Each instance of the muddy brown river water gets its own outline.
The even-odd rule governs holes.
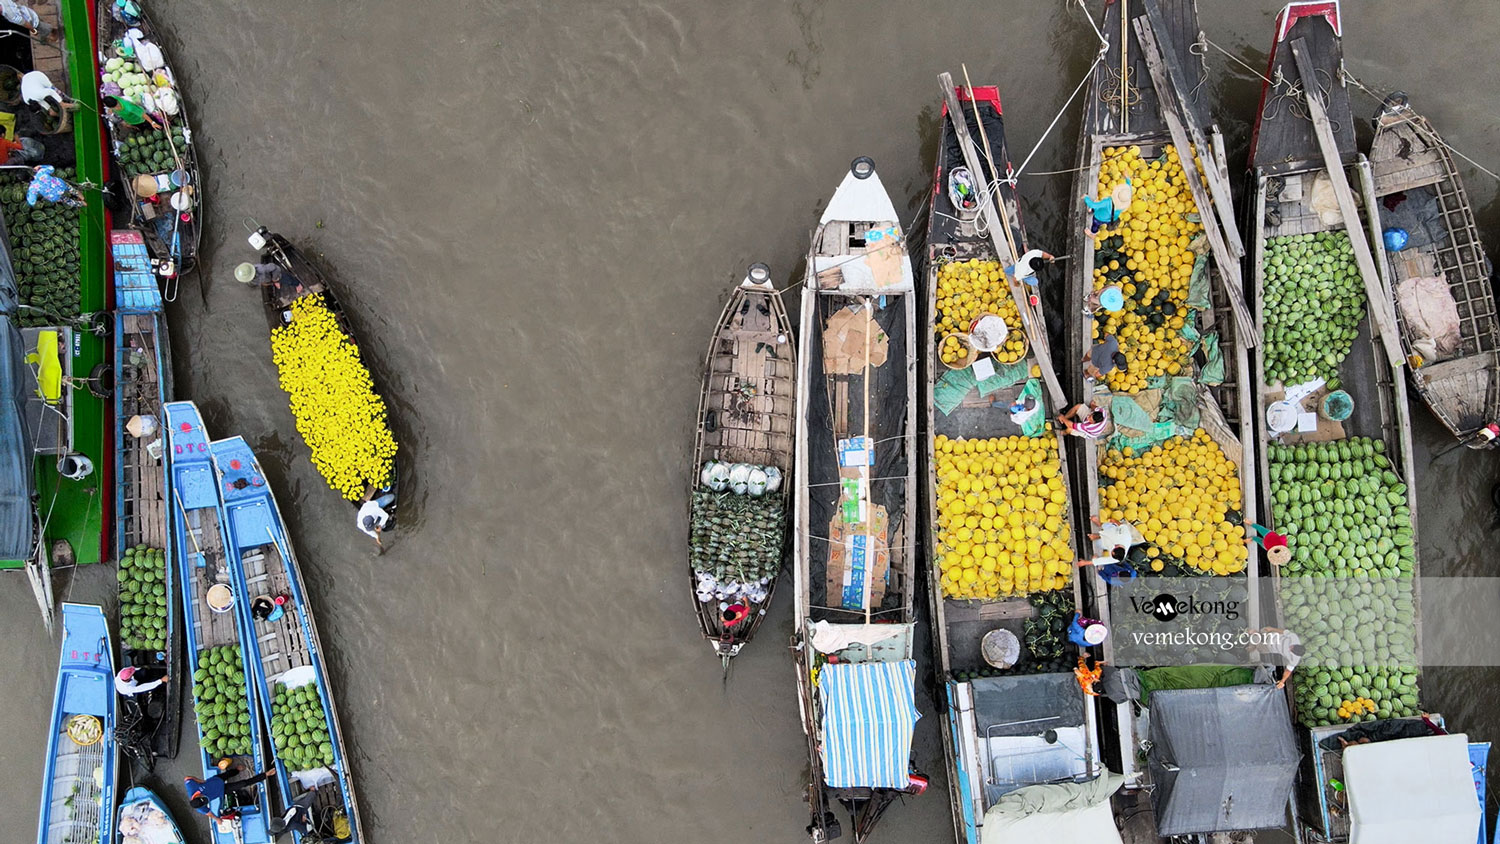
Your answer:
[[[170,314],[179,396],[198,400],[215,435],[244,434],[260,455],[289,519],[311,588],[354,763],[369,842],[802,841],[804,759],[788,652],[790,589],[724,686],[718,662],[698,636],[683,575],[685,495],[702,350],[718,310],[747,263],[766,260],[781,282],[794,279],[821,206],[855,155],[873,156],[904,214],[918,211],[935,155],[939,71],[1001,85],[1016,163],[1040,138],[1088,66],[1097,43],[1075,2],[544,3],[461,0],[447,5],[157,2],[149,10],[170,33],[198,132],[210,206],[202,265],[206,301],[188,284]],[[250,216],[325,256],[382,374],[411,482],[389,552],[377,558],[305,457],[270,362],[259,297],[232,282],[232,266],[251,257],[240,221]],[[1348,68],[1375,89],[1403,88],[1456,148],[1494,169],[1500,165],[1500,118],[1491,107],[1500,20],[1487,0],[1345,3]],[[0,808],[9,840],[26,840],[34,822],[57,655],[18,576],[0,589]],[[1494,560],[1488,491],[1500,473],[1496,456],[1449,451],[1447,435],[1424,409],[1416,413],[1422,566],[1429,573],[1487,574]],[[1079,121],[1076,101],[1044,141],[1020,183],[1033,242],[1058,247],[1072,175],[1039,175],[1071,166]],[[883,822],[880,842],[945,842],[952,836],[932,699],[926,698],[917,751],[934,787]],[[1424,701],[1476,735],[1500,740],[1495,670],[1430,671]],[[1260,69],[1271,35],[1274,0],[1200,0],[1203,28],[1230,55]],[[1260,85],[1253,73],[1210,48],[1216,111],[1241,161]],[[74,600],[112,602],[113,568],[96,566],[58,584]],[[1496,182],[1471,167],[1465,171],[1486,234],[1500,236]],[[181,810],[180,768],[192,755],[192,739],[157,781]],[[1373,114],[1376,102],[1356,94],[1356,115]]]

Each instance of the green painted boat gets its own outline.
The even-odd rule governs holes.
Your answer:
[[[110,325],[103,315],[112,307],[106,281],[108,216],[99,187],[106,179],[98,98],[92,3],[82,0],[62,0],[60,13],[63,42],[57,47],[29,41],[9,57],[18,70],[43,69],[57,86],[78,99],[71,133],[43,134],[42,117],[22,107],[0,105],[0,109],[17,112],[16,133],[39,140],[45,151],[38,164],[52,164],[58,175],[81,189],[87,204],[78,210],[42,201],[32,208],[24,200],[30,173],[9,169],[0,180],[0,210],[6,275],[15,281],[18,304],[8,318],[20,332],[24,354],[38,356],[31,364],[57,373],[49,402],[32,388],[21,411],[34,446],[32,497],[35,513],[30,554],[0,561],[0,568],[31,568],[38,597],[51,624],[50,565],[96,563],[106,558],[107,528],[112,518],[112,457],[105,445],[110,417],[107,390],[101,389]]]

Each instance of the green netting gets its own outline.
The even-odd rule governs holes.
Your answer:
[[[1203,336],[1201,342],[1206,361],[1199,371],[1199,382],[1208,386],[1215,386],[1223,383],[1225,378],[1225,362],[1217,333],[1212,332]]]
[[[1042,399],[1043,392],[1040,381],[1035,378],[1029,378],[1020,393],[1017,400],[1023,401],[1030,398],[1037,409],[1019,423],[1024,435],[1028,437],[1039,437],[1046,431],[1047,415],[1040,410],[1043,406]]]
[[[933,402],[935,407],[945,415],[949,414],[960,405],[969,392],[975,388],[977,382],[971,367],[958,370],[950,370],[938,379],[933,391]]]

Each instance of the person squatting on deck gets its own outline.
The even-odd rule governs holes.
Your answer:
[[[42,131],[48,134],[59,134],[71,130],[71,112],[79,108],[80,104],[65,94],[54,85],[45,72],[32,70],[21,76],[21,95],[24,102],[35,111],[43,112],[58,122],[55,129]]]
[[[1283,688],[1303,657],[1305,649],[1296,633],[1284,628],[1266,627],[1260,630],[1264,640],[1259,644],[1250,644],[1247,650],[1252,661],[1259,664],[1255,673],[1255,683],[1269,683],[1274,681],[1277,688]]]
[[[1064,434],[1070,434],[1087,439],[1096,439],[1105,433],[1110,425],[1107,410],[1096,402],[1091,401],[1088,405],[1080,404],[1075,405],[1056,418],[1064,430]]]
[[[283,814],[270,820],[268,830],[274,837],[290,832],[298,836],[305,836],[313,831],[312,804],[316,796],[316,788],[312,787],[297,796]]]
[[[380,535],[389,520],[389,515],[385,508],[390,507],[395,501],[395,493],[376,494],[380,491],[372,485],[367,490],[364,501],[357,514],[356,523],[360,530],[374,538],[378,546],[383,549],[383,543]]]
[[[240,796],[244,790],[276,775],[274,767],[246,779],[233,781],[229,779],[242,771],[230,759],[224,758],[217,762],[218,773],[205,779],[185,776],[184,784],[189,796],[189,805],[198,812],[216,820],[237,817],[235,806],[239,805]],[[226,795],[232,799],[233,806],[225,807]],[[217,812],[213,804],[216,800],[219,804]]]
[[[80,190],[53,174],[56,169],[51,165],[42,165],[33,169],[34,174],[26,192],[26,200],[29,206],[35,206],[39,200],[53,201],[69,207],[85,207],[86,199]]]
[[[1131,181],[1128,177],[1123,183],[1115,186],[1109,196],[1094,199],[1085,194],[1082,199],[1091,212],[1090,234],[1098,234],[1103,230],[1108,229],[1118,223],[1122,214],[1129,208],[1133,197],[1133,187]]]

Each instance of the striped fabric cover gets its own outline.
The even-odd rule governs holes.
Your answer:
[[[897,662],[854,663],[834,663],[821,667],[818,682],[822,713],[822,752],[826,785],[832,788],[881,788],[904,789],[909,785],[908,762],[915,723],[920,716],[914,705],[915,660],[908,659]]]

